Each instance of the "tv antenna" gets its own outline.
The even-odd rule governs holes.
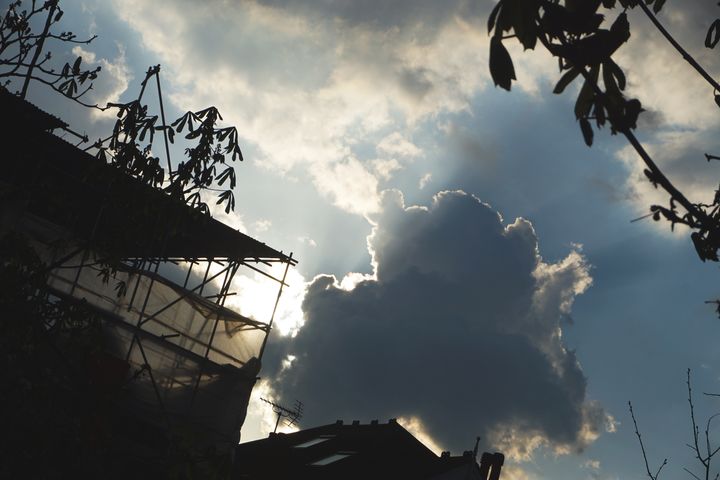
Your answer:
[[[303,403],[296,399],[293,409],[289,409],[274,402],[261,397],[260,400],[268,404],[272,407],[274,413],[277,414],[277,419],[273,433],[276,433],[278,427],[281,419],[285,416],[287,426],[291,426],[296,424],[303,414]]]

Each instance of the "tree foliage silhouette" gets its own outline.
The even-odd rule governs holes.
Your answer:
[[[649,182],[667,192],[670,196],[668,205],[651,205],[649,216],[658,221],[665,218],[673,229],[677,223],[687,226],[692,231],[690,236],[700,260],[717,261],[720,247],[720,189],[708,203],[692,202],[675,186],[654,161],[634,134],[639,116],[643,110],[640,100],[625,96],[626,76],[622,69],[613,59],[613,55],[631,36],[627,13],[629,9],[640,8],[671,44],[709,84],[713,89],[715,102],[720,106],[720,86],[679,44],[661,24],[655,16],[664,6],[665,0],[503,0],[499,0],[488,18],[488,30],[491,34],[489,68],[495,85],[510,91],[515,74],[511,56],[504,45],[505,40],[516,39],[526,49],[533,49],[539,43],[558,60],[561,75],[553,91],[558,95],[578,78],[582,84],[573,109],[585,142],[590,147],[594,141],[594,130],[608,126],[611,133],[624,135],[645,165],[644,172]],[[710,26],[705,37],[705,47],[714,48],[720,40],[720,20],[715,20]],[[600,10],[601,5],[606,9],[611,21]],[[706,154],[708,160],[717,157]]]
[[[160,65],[149,68],[143,81],[137,99],[126,103],[93,104],[82,100],[92,89],[101,67],[85,68],[79,55],[59,68],[50,67],[52,52],[48,50],[48,43],[52,41],[67,44],[90,44],[97,36],[81,40],[71,31],[54,32],[64,13],[58,0],[39,2],[32,0],[26,9],[20,0],[8,5],[0,24],[0,86],[12,91],[22,98],[26,98],[30,82],[37,82],[84,106],[101,110],[117,109],[117,120],[110,136],[93,144],[98,158],[115,166],[124,172],[171,195],[208,214],[210,210],[202,196],[203,192],[213,191],[217,193],[216,203],[224,207],[226,214],[235,208],[235,199],[232,191],[236,183],[235,169],[226,159],[243,161],[236,128],[232,126],[219,127],[222,117],[217,108],[213,106],[194,112],[187,112],[170,124],[166,123],[159,78]],[[173,143],[176,135],[186,130],[185,139],[193,143],[184,149],[187,158],[175,166],[171,163],[169,143]],[[149,114],[148,106],[141,102],[148,83],[153,77],[156,81],[160,103],[160,116]],[[161,132],[165,141],[166,166],[161,165],[160,159],[151,153],[155,132]]]
[[[31,81],[38,82],[85,106],[103,109],[103,107],[86,103],[81,98],[93,88],[92,81],[96,79],[101,67],[82,69],[82,59],[79,55],[70,63],[65,63],[58,71],[47,63],[52,59],[52,52],[44,50],[46,41],[53,41],[69,44],[90,44],[96,36],[79,41],[74,33],[69,31],[53,32],[52,27],[59,23],[64,13],[59,4],[59,0],[50,0],[43,2],[32,1],[29,9],[23,8],[22,1],[18,0],[9,5],[2,18],[0,25],[0,82],[7,88],[15,80],[22,81],[17,94],[23,98],[27,96],[28,88]],[[41,31],[34,30],[33,25],[44,13],[46,17]]]
[[[0,420],[7,433],[0,445],[8,460],[0,464],[0,478],[12,478],[23,470],[24,476],[35,478],[95,477],[124,478],[128,467],[113,453],[112,429],[123,427],[123,418],[111,411],[121,383],[98,385],[87,371],[89,363],[106,360],[98,333],[99,323],[95,313],[84,302],[65,301],[47,292],[48,274],[54,266],[45,264],[28,237],[0,226],[0,384]],[[210,215],[209,199],[229,213],[235,206],[233,191],[237,183],[233,161],[243,160],[236,127],[221,125],[222,117],[216,106],[187,112],[168,124],[160,91],[159,66],[149,67],[135,100],[97,105],[86,100],[101,67],[85,68],[79,55],[60,67],[52,67],[53,54],[47,50],[51,42],[89,45],[96,37],[80,40],[71,32],[54,32],[63,16],[59,0],[31,1],[25,9],[22,0],[9,3],[0,20],[0,88],[26,99],[31,82],[41,85],[82,106],[104,111],[113,108],[118,114],[111,134],[85,147],[101,162],[169,196],[174,202],[146,202],[113,237],[99,240],[80,238],[76,242],[92,251],[106,281],[120,268],[130,240],[139,238],[151,245],[161,244],[168,229],[147,227],[165,219],[163,207],[177,212],[176,204],[198,216]],[[196,450],[192,439],[180,432],[168,430],[165,455],[157,460],[162,468],[158,478],[224,478],[230,473],[228,455]],[[154,115],[142,99],[150,81],[156,82],[160,113]],[[184,159],[173,165],[170,146],[178,136],[184,137]],[[2,192],[7,205],[24,198],[8,198],[33,194],[20,188]],[[128,193],[103,183],[107,198]],[[126,294],[125,285],[115,287],[119,296]],[[153,152],[164,151],[164,162]],[[81,181],[93,182],[99,179],[88,178]],[[160,149],[156,139],[162,137]]]

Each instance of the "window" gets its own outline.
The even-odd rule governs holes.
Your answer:
[[[321,437],[319,438],[315,438],[300,444],[294,446],[294,448],[305,448],[322,443],[330,439]]]
[[[310,464],[311,465],[320,466],[324,466],[339,461],[352,455],[357,452],[338,452],[331,455],[320,459]]]

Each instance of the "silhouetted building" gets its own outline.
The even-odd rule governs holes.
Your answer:
[[[236,447],[234,480],[297,479],[389,479],[498,480],[504,460],[504,455],[484,453],[480,466],[476,461],[475,452],[467,451],[461,456],[452,456],[445,451],[439,457],[394,420],[382,424],[374,421],[369,424],[361,424],[355,420],[349,426],[342,422],[299,431],[294,433],[273,433],[266,439],[243,443]]]
[[[53,133],[68,129],[68,124],[0,88],[0,111],[6,121],[0,129],[0,196],[0,237],[11,232],[23,234],[47,268],[48,278],[45,290],[49,304],[62,300],[93,313],[100,333],[96,341],[71,371],[84,373],[83,382],[112,393],[114,421],[103,428],[116,437],[114,448],[120,460],[151,462],[175,444],[171,437],[178,434],[198,448],[231,454],[236,445],[273,319],[248,318],[237,311],[233,279],[242,268],[253,275],[260,273],[276,282],[277,289],[268,296],[278,300],[288,269],[296,260],[202,213],[81,150]],[[58,350],[72,360],[74,352],[62,351],[65,343],[60,334],[57,339]],[[115,271],[107,271],[107,262],[111,262]],[[270,268],[280,264],[279,274]],[[274,311],[272,303],[267,308],[268,314]]]

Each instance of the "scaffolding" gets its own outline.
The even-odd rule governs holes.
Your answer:
[[[124,386],[117,405],[130,415],[161,428],[180,426],[192,429],[203,444],[232,446],[238,442],[250,395],[258,373],[289,268],[297,263],[293,258],[192,209],[182,203],[104,163],[48,132],[61,127],[64,123],[6,92],[0,92],[4,114],[15,115],[15,125],[0,132],[0,141],[8,146],[0,175],[0,192],[6,200],[1,211],[0,231],[17,230],[28,236],[48,269],[47,297],[82,304],[100,319],[104,351],[120,364]],[[237,294],[233,280],[242,271],[272,279],[278,290],[272,305],[268,305],[268,318],[250,318],[225,305],[228,298]],[[31,145],[16,141],[24,137]]]

